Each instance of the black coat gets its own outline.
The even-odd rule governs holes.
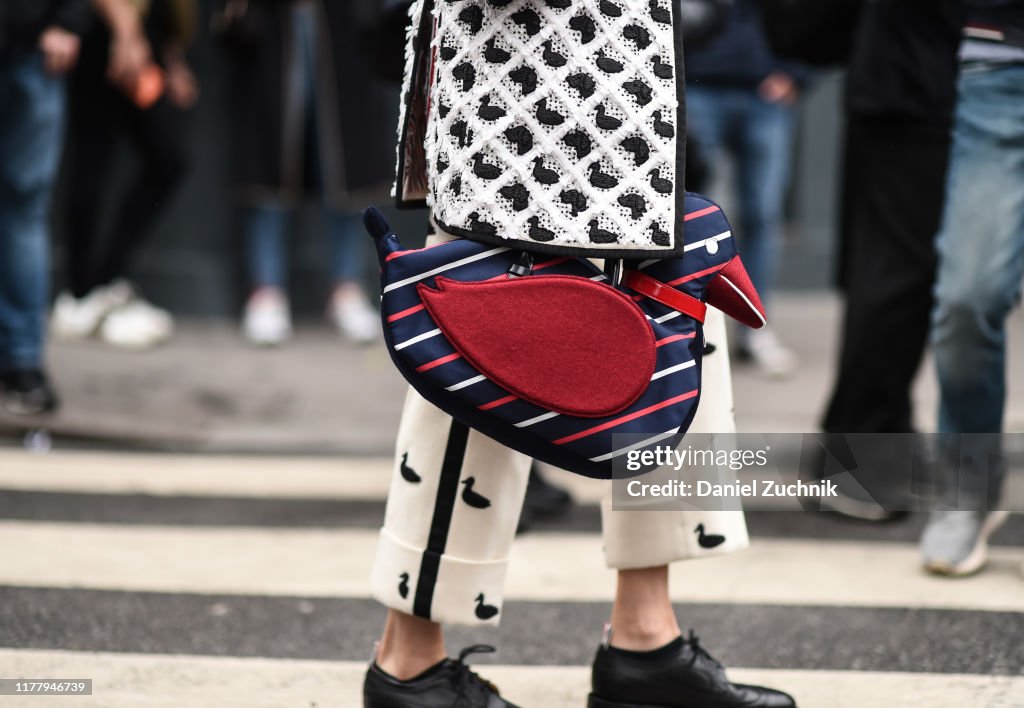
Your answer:
[[[315,191],[322,191],[327,204],[339,208],[359,208],[387,194],[394,172],[397,114],[397,94],[371,78],[371,69],[360,47],[360,28],[365,25],[360,2],[353,0],[316,0],[317,56],[315,74],[317,126],[316,149],[322,167],[317,175],[312,168],[311,143],[297,140],[305,132],[286,108],[290,77],[286,67],[291,54],[290,3],[285,0],[251,0],[246,16],[223,32],[225,44],[232,56],[232,88],[230,97],[234,118],[231,128],[234,156],[234,178],[240,202],[252,203],[270,199],[293,203]]]

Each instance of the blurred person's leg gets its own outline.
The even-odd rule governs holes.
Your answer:
[[[729,91],[694,84],[687,87],[687,145],[694,144],[699,154],[699,161],[703,166],[703,170],[699,176],[703,188],[709,188],[714,176],[734,123],[728,99]]]
[[[368,239],[362,224],[361,214],[352,212],[328,209],[328,234],[331,250],[331,269],[334,285],[329,304],[329,313],[336,326],[347,338],[359,343],[372,342],[380,336],[380,319],[378,313],[370,304],[363,290],[362,279],[366,266]]]
[[[143,153],[143,173],[126,194],[113,194],[111,175],[118,144],[127,137],[138,143],[138,115],[166,111],[166,98],[147,111],[140,110],[106,79],[106,68],[109,51],[109,36],[99,25],[84,38],[80,61],[71,79],[69,135],[65,175],[66,241],[65,271],[70,291],[57,296],[51,325],[55,336],[73,339],[97,335],[118,346],[143,348],[168,338],[174,325],[169,314],[145,302],[122,277],[136,239],[143,237],[144,231],[135,231],[135,214],[161,207],[166,196],[161,192],[150,192],[152,159]],[[103,211],[112,201],[115,205],[114,231],[107,241],[100,232]],[[152,137],[149,142],[158,142],[160,137]]]
[[[110,313],[101,324],[99,334],[103,340],[113,345],[134,348],[146,348],[167,340],[173,332],[173,319],[169,312],[145,300],[134,285],[130,284],[130,270],[140,249],[162,215],[185,174],[186,164],[183,142],[183,113],[172,105],[166,95],[148,109],[140,109],[123,96],[119,95],[126,133],[140,157],[140,169],[130,188],[118,200],[111,233],[105,248],[99,252],[94,290],[127,289],[130,293],[128,302]]]
[[[318,187],[326,207],[327,233],[330,249],[330,265],[333,284],[327,307],[329,317],[341,333],[354,342],[367,344],[380,336],[380,318],[370,304],[362,288],[362,278],[366,266],[368,242],[360,215],[343,207],[337,195],[344,193],[343,174],[345,168],[338,146],[341,142],[338,101],[352,100],[353,96],[337,96],[334,78],[327,69],[326,34],[317,31],[317,22],[324,19],[318,15],[317,7],[311,3],[295,3],[290,13],[294,55],[291,64],[293,93],[289,102],[296,112],[302,114],[301,124],[305,126],[305,151],[310,180]]]
[[[847,120],[844,162],[840,277],[845,300],[840,350],[831,397],[821,426],[828,433],[910,433],[914,431],[911,390],[926,344],[935,272],[934,240],[942,213],[949,148],[949,125],[942,123],[849,114]],[[861,469],[855,474],[857,484],[838,483],[838,498],[821,501],[834,511],[865,520],[880,521],[898,518],[909,510],[912,466],[902,461],[893,467]],[[893,440],[894,449],[904,447],[905,439]],[[824,473],[824,451],[817,472]]]
[[[829,432],[911,432],[913,428],[910,388],[923,354],[927,336],[935,269],[934,240],[942,210],[949,147],[948,126],[850,115],[847,119],[846,176],[850,191],[844,209],[844,271],[845,311],[840,354],[833,393],[822,427]],[[878,342],[886,342],[884,354],[878,350]]]
[[[693,699],[694,705],[786,707],[795,705],[788,695],[770,689],[732,684],[721,666],[701,647],[692,631],[687,639],[683,639],[669,592],[669,563],[729,553],[748,547],[749,541],[742,511],[700,511],[614,510],[610,496],[602,500],[602,537],[607,565],[618,570],[616,592],[608,630],[593,664],[591,705],[598,708],[635,705],[686,705]],[[688,432],[699,434],[735,432],[732,389],[724,315],[709,307],[705,330],[707,340],[717,347],[703,360],[701,404]],[[718,544],[708,549],[705,532],[721,538]]]
[[[184,114],[165,97],[148,109],[141,109],[131,104],[127,98],[122,98],[127,136],[138,152],[141,162],[139,173],[127,192],[119,201],[107,247],[100,255],[97,265],[95,286],[108,285],[117,279],[127,279],[135,257],[169,203],[171,198],[183,180],[187,165],[184,144]]]
[[[7,408],[17,413],[39,413],[56,408],[57,400],[43,371],[45,324],[49,284],[49,208],[59,160],[65,109],[64,82],[45,73],[41,56],[35,54],[21,59],[0,61],[0,178],[0,393]]]
[[[247,300],[243,316],[243,331],[246,337],[255,344],[268,345],[280,344],[290,337],[292,330],[289,303],[286,293],[287,283],[287,255],[286,240],[291,210],[279,204],[267,202],[260,204],[252,204],[240,210],[240,215],[243,237],[250,294]]]
[[[782,236],[781,232],[784,201],[790,175],[794,119],[794,109],[789,104],[764,100],[754,88],[745,92],[741,125],[736,145],[736,165],[735,176],[739,201],[739,224],[745,265],[749,259],[748,272],[770,314]],[[790,374],[796,364],[795,355],[779,343],[772,329],[749,330],[739,329],[738,351],[768,374],[780,376]]]
[[[64,269],[68,288],[73,299],[83,299],[96,287],[97,248],[102,239],[100,233],[101,212],[110,199],[112,164],[117,145],[123,134],[121,105],[115,88],[105,81],[106,58],[105,43],[95,30],[84,37],[79,63],[69,79],[69,116],[64,179],[64,208],[70,216],[64,229],[66,234]]]
[[[939,264],[931,333],[940,393],[938,432],[964,435],[943,462],[948,471],[943,508],[933,512],[921,542],[925,566],[936,572],[959,575],[977,571],[986,561],[987,538],[1006,516],[998,510],[1002,479],[1001,448],[998,435],[1002,429],[1006,392],[1005,375],[1006,317],[1019,299],[1024,260],[1024,65],[981,67],[966,65],[961,71],[945,209],[938,239]]]

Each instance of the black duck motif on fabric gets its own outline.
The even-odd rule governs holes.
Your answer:
[[[473,156],[473,172],[478,178],[490,180],[497,179],[502,173],[501,169],[495,165],[490,164],[485,162],[485,159],[482,153],[475,153]]]
[[[497,615],[499,611],[497,607],[485,604],[485,598],[483,593],[480,593],[474,600],[476,604],[475,614],[478,619],[487,620]]]
[[[536,105],[536,112],[537,120],[543,124],[553,126],[562,124],[565,120],[564,116],[556,111],[547,108],[547,97],[539,101]]]
[[[600,104],[597,106],[596,117],[596,125],[603,130],[615,130],[622,126],[622,120],[614,117],[607,114],[604,104]]]
[[[709,549],[715,548],[725,542],[726,538],[722,535],[712,534],[706,534],[705,529],[703,524],[698,524],[694,531],[698,536],[698,543],[702,548]]]
[[[660,136],[666,138],[673,138],[675,134],[674,126],[670,123],[662,119],[662,111],[658,110],[653,112],[654,121],[653,128],[655,133]]]
[[[670,180],[660,177],[660,169],[656,168],[649,173],[651,186],[657,192],[663,194],[670,194],[673,190],[673,184]]]
[[[421,482],[421,477],[407,464],[408,458],[408,452],[404,452],[401,458],[400,467],[400,474],[405,481],[412,483],[417,483]]]
[[[596,64],[601,71],[609,74],[620,73],[624,67],[622,63],[607,56],[603,48],[596,53]]]
[[[670,236],[668,232],[661,228],[659,224],[653,221],[650,225],[649,229],[652,233],[652,239],[655,244],[660,245],[668,245],[670,242]]]
[[[461,481],[464,486],[461,496],[462,501],[472,508],[483,509],[490,507],[491,501],[482,495],[473,490],[475,479],[472,475]]]
[[[398,586],[398,591],[400,595],[403,599],[407,598],[409,590],[408,582],[410,578],[409,574],[406,572],[400,573],[400,582]]]
[[[669,10],[662,8],[657,0],[649,0],[649,5],[651,17],[657,22],[666,25],[671,24],[671,14]]]
[[[496,46],[496,39],[492,38],[485,43],[484,59],[490,63],[499,64],[506,63],[511,57],[511,53]]]
[[[541,184],[548,185],[556,184],[559,180],[559,174],[553,170],[549,169],[544,166],[543,158],[540,156],[536,156],[533,161],[534,166],[532,173],[534,179]]]
[[[661,55],[656,55],[652,57],[653,72],[658,78],[665,79],[673,79],[673,68],[671,64],[662,62]]]
[[[494,236],[497,232],[496,227],[490,223],[480,219],[479,213],[474,211],[469,216],[470,221],[469,224],[470,230],[479,233]]]
[[[553,49],[553,41],[549,39],[542,43],[544,50],[542,54],[543,61],[550,67],[557,68],[564,66],[567,62],[566,57]]]
[[[588,234],[591,241],[600,244],[614,243],[618,241],[619,237],[614,233],[600,228],[597,219],[592,219],[588,224],[589,229]]]
[[[484,95],[480,102],[480,106],[477,112],[478,116],[482,119],[491,122],[505,116],[507,113],[503,108],[491,104],[491,94]]]
[[[594,186],[603,189],[611,189],[618,185],[619,180],[612,176],[601,171],[600,161],[595,161],[589,165],[590,176],[589,181]]]
[[[555,236],[554,232],[540,226],[540,218],[536,215],[528,218],[529,227],[528,234],[531,239],[541,242],[545,242],[553,240]]]

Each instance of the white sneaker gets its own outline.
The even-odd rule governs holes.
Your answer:
[[[245,308],[243,319],[243,333],[251,343],[263,346],[273,346],[281,344],[291,337],[292,327],[288,299],[281,290],[274,288],[261,288],[250,296]]]
[[[766,328],[747,332],[745,338],[738,347],[737,353],[740,360],[750,362],[767,375],[776,378],[784,378],[792,375],[796,368],[798,361],[796,355],[779,341],[773,330]]]
[[[100,339],[113,346],[131,349],[148,349],[166,341],[171,337],[174,327],[173,318],[169,312],[153,305],[134,292],[128,302],[109,313],[101,323],[98,332]]]
[[[355,343],[363,344],[373,342],[381,335],[381,325],[379,313],[371,306],[363,292],[359,288],[343,286],[337,289],[332,297],[329,307],[329,314],[339,331]]]
[[[68,292],[62,292],[56,300],[51,318],[50,328],[54,337],[65,340],[74,340],[87,338],[96,333],[104,319],[114,310],[128,303],[133,295],[131,286],[121,280],[109,285],[95,288],[84,297],[77,299]]]

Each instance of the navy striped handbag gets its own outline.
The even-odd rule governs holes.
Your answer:
[[[387,348],[401,373],[423,397],[457,419],[508,446],[543,461],[589,477],[610,479],[614,462],[633,449],[676,444],[689,427],[699,402],[705,302],[751,327],[764,326],[763,308],[737,253],[728,222],[717,204],[691,192],[685,196],[686,245],[682,258],[623,262],[621,271],[607,274],[586,258],[536,256],[517,249],[459,239],[420,249],[404,250],[378,210],[368,209],[364,221],[376,243],[382,270],[382,317]]]

